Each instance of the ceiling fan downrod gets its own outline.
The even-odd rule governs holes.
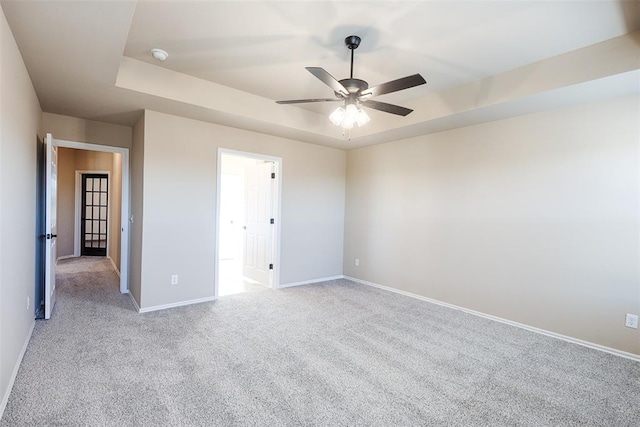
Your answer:
[[[360,36],[352,35],[345,38],[345,44],[351,51],[351,60],[350,75],[350,79],[353,79],[353,74],[354,56],[354,52],[358,47],[360,44],[361,40]]]

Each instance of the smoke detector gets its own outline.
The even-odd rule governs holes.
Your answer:
[[[169,56],[167,52],[161,49],[157,48],[152,48],[151,51],[152,56],[157,60],[161,61],[165,61],[168,57]]]

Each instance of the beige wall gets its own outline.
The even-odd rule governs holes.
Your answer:
[[[640,354],[640,331],[624,327],[625,313],[640,313],[639,248],[639,101],[637,95],[509,119],[356,150],[348,152],[344,274],[627,352]],[[354,258],[360,258],[360,267],[354,266]]]
[[[122,198],[122,154],[113,152],[112,157],[110,191],[110,236],[109,251],[108,255],[113,261],[117,269],[120,270],[121,240],[122,228],[121,220]]]
[[[36,139],[40,123],[41,109],[21,56],[2,10],[0,8],[0,417],[4,409],[10,390],[9,386],[13,376],[17,371],[20,353],[28,338],[34,319],[36,216]],[[31,300],[27,309],[27,298]]]
[[[42,116],[41,128],[43,133],[51,133],[55,139],[59,139],[80,142],[127,148],[131,148],[132,129],[129,127],[83,119],[44,112]]]
[[[153,112],[146,111],[144,126],[144,166],[140,167],[133,161],[134,175],[142,169],[144,178],[141,288],[141,306],[144,308],[210,297],[214,295],[214,281],[216,197],[216,170],[217,152],[219,147],[280,157],[283,159],[282,192],[281,284],[315,279],[342,274],[342,251],[346,152],[338,150]],[[172,273],[180,276],[180,285],[169,285]],[[133,149],[135,158],[137,137]]]
[[[107,255],[111,258],[118,269],[120,268],[121,185],[122,181],[121,154],[72,149],[61,147],[58,150],[58,204],[57,208],[58,242],[58,257],[68,257],[74,255],[75,223],[75,201],[76,171],[97,171],[110,173],[109,223],[110,231],[108,242],[109,251]]]
[[[113,154],[106,152],[100,152],[84,150],[76,150],[76,170],[101,171],[112,171],[113,159]]]
[[[63,257],[72,256],[74,252],[74,238],[75,232],[74,228],[75,206],[75,182],[76,156],[77,150],[60,147],[58,149],[58,164],[57,175],[58,179],[57,194],[57,257]]]
[[[142,272],[142,257],[143,205],[144,163],[145,119],[144,113],[133,128],[132,141],[132,146],[130,151],[131,159],[131,216],[133,220],[130,225],[130,250],[129,289],[130,293],[140,307],[142,305],[141,294]]]

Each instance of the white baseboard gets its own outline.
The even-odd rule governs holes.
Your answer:
[[[74,258],[76,258],[76,256],[72,254],[73,255],[68,255],[57,257],[57,258],[56,262],[62,260]]]
[[[35,318],[32,322],[20,353],[15,363],[9,382],[5,391],[1,402],[0,403],[0,419],[1,419],[7,404],[13,386],[20,366],[25,353],[29,342],[33,332],[35,324]]]
[[[132,292],[128,292],[128,294],[137,312],[140,313],[140,307],[135,299],[131,293]]]
[[[120,272],[112,258],[109,256],[106,257],[110,260],[110,261],[114,270],[120,279],[120,276],[121,278]]]
[[[337,275],[339,276],[334,276],[316,279],[314,279],[306,281],[295,282],[286,284],[282,284],[277,287],[277,289],[298,286],[312,284],[317,283],[334,280],[346,278],[342,275]]]
[[[183,306],[213,301],[216,300],[216,297],[207,297],[203,298],[191,300],[155,306],[142,308],[138,308],[138,313],[144,313],[161,310]]]
[[[363,280],[349,276],[344,276],[345,279],[365,285],[374,287],[406,296],[467,313],[527,330],[571,343],[576,344],[625,358],[640,362],[640,355],[635,354],[616,349],[564,335],[505,319],[455,305],[390,287],[385,286]]]

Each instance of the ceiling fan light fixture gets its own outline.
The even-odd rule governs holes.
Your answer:
[[[369,116],[362,108],[358,108],[358,111],[356,119],[358,126],[360,127],[366,124],[370,121],[370,117]]]
[[[358,113],[359,108],[354,104],[347,104],[345,110],[345,116],[343,122],[343,127],[347,129],[351,129],[357,121]]]
[[[353,128],[355,123],[356,122],[345,121],[347,120],[345,120],[342,125],[342,128],[345,130],[349,130]]]
[[[334,125],[339,126],[341,125],[345,116],[346,112],[344,108],[342,107],[338,107],[337,109],[333,111],[329,117],[330,120]]]
[[[364,125],[370,121],[370,118],[364,110],[355,104],[350,103],[343,107],[339,107],[330,114],[329,119],[334,125],[342,127],[344,129],[351,129],[356,125],[359,127]]]

